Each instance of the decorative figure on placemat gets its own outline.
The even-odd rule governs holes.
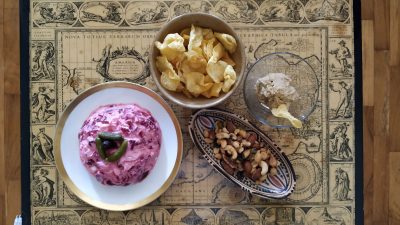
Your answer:
[[[345,123],[338,125],[330,136],[331,141],[332,149],[330,153],[332,159],[339,160],[352,160],[352,151],[349,145],[349,139],[347,135],[347,130],[349,125],[348,123]]]
[[[220,217],[219,224],[222,225],[255,225],[254,221],[252,221],[246,213],[242,211],[238,210],[226,210]]]
[[[319,10],[318,15],[322,16],[331,17],[335,15],[334,12],[335,14],[334,5],[336,3],[331,3],[330,1],[326,0],[324,0],[322,4],[320,9]]]
[[[231,22],[235,21],[236,22],[242,22],[247,23],[255,21],[257,16],[256,15],[257,6],[253,3],[249,1],[231,0],[233,1],[229,1],[229,4],[221,4],[221,6],[215,10],[222,17],[227,20]]]
[[[150,76],[148,65],[148,51],[144,52],[144,56],[132,47],[125,46],[115,47],[113,50],[111,45],[107,44],[102,51],[101,58],[98,59],[92,58],[92,62],[97,62],[96,71],[103,77],[105,82],[112,81],[118,81],[125,80],[143,85],[146,84],[145,79]],[[118,62],[119,65],[123,64],[131,66],[137,68],[133,70],[127,70],[126,67],[120,67],[116,70],[113,66],[117,65],[113,62]],[[125,61],[123,62],[117,60],[119,60]]]
[[[290,0],[286,3],[287,17],[289,20],[290,21],[299,21],[301,19],[300,12],[301,6],[294,0]]]
[[[67,71],[68,74],[66,80],[65,78],[66,82],[63,85],[64,87],[68,85],[70,87],[73,89],[74,93],[78,95],[80,90],[79,87],[79,83],[80,85],[81,81],[78,76],[76,70],[76,68],[70,69],[67,66],[63,65],[62,66],[62,75],[64,75],[64,71]]]
[[[294,225],[295,223],[295,209],[293,208],[277,208],[276,211],[276,219],[275,224],[279,225],[283,224]]]
[[[191,211],[181,219],[181,222],[186,224],[189,225],[204,225],[205,223],[202,218],[198,215],[194,209],[191,209]]]
[[[192,11],[191,6],[190,4],[178,4],[178,5],[174,7],[176,17],[177,16],[182,15],[186,13],[190,13]]]
[[[345,0],[309,0],[306,6],[306,13],[308,14],[307,17],[310,22],[315,22],[320,20],[329,21],[333,21],[344,22],[348,19],[349,15],[349,7],[348,2],[347,4]]]
[[[54,27],[55,26],[66,26],[71,25],[75,23],[77,18],[77,10],[75,5],[69,2],[58,2],[60,3],[52,2],[42,2],[32,6],[34,7],[32,15],[32,19],[37,25],[42,26],[41,25]]]
[[[33,64],[32,68],[34,76],[32,76],[32,80],[36,81],[42,79],[54,79],[55,75],[55,72],[53,64],[54,48],[53,44],[50,42],[45,43],[47,44],[38,44],[35,51],[33,59]]]
[[[106,9],[108,10],[106,14],[105,21],[113,21],[117,23],[122,19],[120,14],[118,5],[114,3],[109,3],[108,5],[107,3]]]
[[[351,108],[352,88],[347,85],[344,81],[340,81],[339,83],[339,87],[337,89],[333,84],[329,84],[329,88],[333,91],[339,93],[340,98],[337,106],[335,110],[335,114],[333,118],[330,119],[336,119],[340,117],[347,118],[351,118],[352,116]]]
[[[336,60],[339,62],[341,71],[342,71],[344,75],[348,75],[349,73],[349,69],[353,68],[352,67],[348,62],[347,58],[348,59],[352,57],[352,55],[349,49],[346,45],[346,42],[343,40],[342,39],[339,43],[339,47],[329,52],[329,54],[335,55]]]
[[[81,22],[86,23],[90,21],[94,21],[93,22],[106,24],[117,25],[121,22],[122,19],[121,12],[122,11],[121,6],[118,2],[113,2],[109,1],[111,2],[93,2],[85,3],[82,7],[80,11],[80,16]]]
[[[318,218],[313,219],[309,224],[312,225],[332,225],[330,224],[339,225],[346,225],[344,218],[340,218],[340,216],[333,216],[329,213],[327,208],[325,206],[322,213]]]
[[[49,21],[55,20],[54,19],[56,14],[53,10],[53,8],[41,7],[39,9],[40,14],[44,20]]]
[[[53,199],[54,195],[54,181],[53,181],[48,178],[49,172],[42,168],[35,171],[34,172],[34,179],[33,183],[35,186],[34,185],[34,190],[37,196],[37,203],[38,205],[47,206],[53,205],[55,204],[55,200]]]
[[[218,11],[224,18],[231,19],[235,19],[238,17],[228,11],[228,7],[226,6],[221,6],[221,7]]]
[[[158,4],[155,10],[155,14],[152,18],[152,22],[153,20],[154,22],[162,20],[168,16],[166,15],[168,10],[163,4],[159,3]]]
[[[96,71],[101,74],[107,74],[109,63],[110,52],[111,46],[109,43],[102,51],[102,56],[99,60],[91,59],[95,62],[99,62],[98,63],[96,67]]]
[[[150,4],[143,3],[140,3],[140,5],[133,6],[129,6],[127,10],[128,10],[127,19],[128,22],[134,24],[145,24],[162,22],[166,20],[167,20],[168,14],[168,9],[164,2],[151,2]],[[186,5],[190,6],[189,4]]]
[[[101,221],[100,225],[111,225],[109,221],[108,216],[109,212],[104,210],[100,210],[100,215]]]
[[[211,11],[211,6],[209,5],[210,4],[204,1],[202,1],[200,7],[200,11],[202,12],[209,13],[210,9]]]
[[[36,159],[40,159],[37,161],[46,162],[50,162],[54,161],[53,148],[53,141],[45,132],[45,128],[40,128],[38,133],[32,137],[33,141],[33,157]]]
[[[45,154],[43,150],[40,142],[37,136],[33,135],[32,138],[32,157],[35,164],[41,164],[47,162],[47,159]]]
[[[58,15],[57,14],[57,19],[61,21],[63,21],[68,20],[66,21],[74,20],[76,19],[75,15],[75,11],[74,7],[70,4],[66,4],[58,10],[60,10],[60,11]]]
[[[34,94],[32,97],[32,112],[34,113],[34,117],[33,120],[37,122],[47,122],[47,120],[51,117],[55,115],[55,111],[54,110],[50,110],[50,108],[55,102],[55,100],[49,97],[50,92],[51,93],[55,91],[53,89],[49,89],[49,91],[47,91],[46,87],[40,87],[38,88],[39,92]]]
[[[334,196],[336,200],[343,201],[350,200],[350,198],[348,196],[350,190],[350,182],[349,177],[347,172],[340,168],[337,168],[335,171],[336,175],[335,176],[335,187],[333,188]]]

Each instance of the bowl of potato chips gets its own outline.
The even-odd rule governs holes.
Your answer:
[[[246,62],[244,46],[240,39],[231,26],[218,17],[209,14],[201,13],[189,13],[175,18],[165,25],[163,27],[156,36],[150,51],[150,66],[151,74],[158,88],[162,94],[172,101],[182,106],[195,109],[211,107],[216,105],[227,99],[236,89],[240,84],[244,77],[244,73]]]

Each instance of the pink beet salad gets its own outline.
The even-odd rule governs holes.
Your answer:
[[[95,176],[97,180],[103,184],[124,186],[142,181],[149,173],[155,165],[160,152],[161,140],[161,131],[158,123],[149,111],[135,104],[113,104],[102,106],[93,111],[90,116],[86,119],[79,133],[80,151],[80,157],[83,164],[90,173]],[[109,134],[114,135],[113,139],[104,139],[103,135]]]

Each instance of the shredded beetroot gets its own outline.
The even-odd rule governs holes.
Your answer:
[[[125,186],[131,184],[137,183],[144,179],[154,166],[159,155],[161,142],[161,130],[158,123],[153,117],[149,111],[135,104],[113,104],[100,107],[93,111],[83,124],[78,136],[80,143],[80,157],[82,162],[89,172],[96,177],[99,182],[106,185],[114,185]],[[96,137],[99,132],[113,132],[120,133],[128,143],[127,150],[123,156],[115,162],[107,162],[101,159],[94,143]],[[117,149],[110,149],[110,154]]]

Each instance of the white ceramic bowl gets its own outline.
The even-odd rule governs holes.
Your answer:
[[[181,130],[177,119],[172,110],[162,98],[157,94],[149,89],[142,86],[126,82],[110,82],[92,87],[81,94],[74,100],[70,104],[65,110],[58,122],[56,130],[55,145],[55,158],[57,168],[61,177],[71,191],[85,202],[96,207],[108,210],[119,211],[131,210],[146,205],[161,195],[172,183],[179,169],[182,157],[183,146]],[[103,105],[117,103],[135,103],[149,110],[158,122],[160,126],[162,134],[162,141],[159,156],[155,166],[144,180],[136,184],[125,186],[112,186],[104,185],[97,181],[95,177],[88,172],[80,160],[78,133],[83,123],[92,111]]]
[[[189,13],[175,18],[163,26],[156,36],[151,47],[150,54],[150,68],[151,74],[158,88],[162,94],[172,101],[184,107],[198,109],[211,107],[221,103],[229,97],[238,87],[243,79],[246,63],[245,51],[244,46],[239,37],[230,25],[229,25],[221,19],[213,15],[202,13]],[[213,31],[230,34],[237,40],[237,49],[235,53],[231,54],[233,60],[235,61],[236,65],[234,69],[237,75],[237,79],[234,85],[228,93],[221,93],[220,97],[208,98],[203,97],[193,98],[187,98],[184,94],[170,91],[166,89],[161,85],[160,80],[161,73],[158,70],[156,66],[156,57],[161,54],[155,45],[155,41],[163,42],[166,35],[172,33],[179,33],[186,28],[190,28],[192,24],[198,26],[212,29]]]

